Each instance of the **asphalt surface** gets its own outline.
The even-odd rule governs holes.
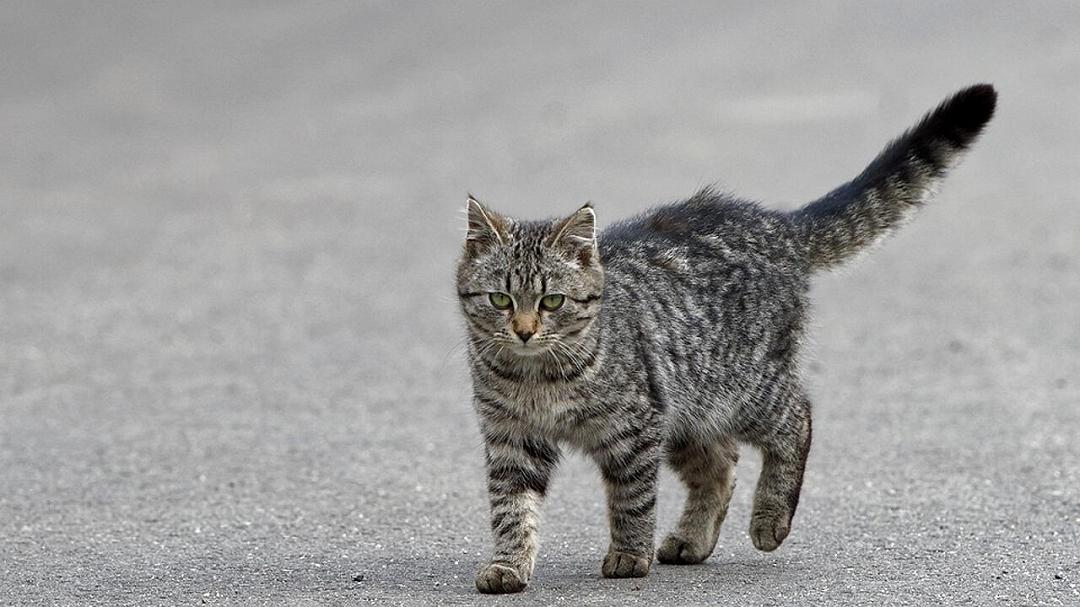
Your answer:
[[[596,604],[689,605],[1078,605],[1080,600],[1080,10],[1075,3],[958,2],[896,6],[850,2],[762,5],[355,3],[295,5],[5,3],[0,40],[0,605]],[[951,91],[977,81],[993,81],[1001,93],[998,117],[934,203],[898,237],[852,269],[816,280],[814,342],[806,367],[816,406],[815,439],[794,531],[779,552],[756,554],[747,536],[749,502],[759,460],[747,452],[727,524],[712,559],[695,567],[657,566],[646,580],[603,580],[598,573],[606,536],[601,484],[591,465],[576,455],[561,469],[546,506],[540,560],[532,585],[522,596],[476,596],[472,578],[489,551],[481,447],[470,409],[451,274],[464,226],[460,211],[467,189],[507,212],[536,217],[566,212],[591,199],[603,224],[716,180],[742,194],[788,209],[853,176],[885,142]],[[682,491],[666,474],[660,504],[661,532],[674,522]]]

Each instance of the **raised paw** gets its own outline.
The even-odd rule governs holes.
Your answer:
[[[774,514],[766,516],[753,515],[751,523],[750,534],[754,546],[761,551],[772,551],[779,547],[790,531],[790,517],[785,514]]]
[[[657,553],[657,557],[660,562],[666,564],[695,564],[703,562],[711,553],[711,549],[680,537],[673,533],[667,536],[661,545]]]
[[[604,559],[602,567],[603,577],[614,578],[643,577],[648,574],[651,564],[651,555],[647,556],[617,551],[610,551]]]
[[[505,564],[491,563],[482,568],[476,578],[476,586],[479,592],[490,594],[516,593],[523,590],[527,585],[527,580],[523,579],[517,569]]]

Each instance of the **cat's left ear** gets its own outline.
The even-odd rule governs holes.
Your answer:
[[[551,234],[546,241],[547,246],[564,250],[572,254],[574,258],[584,267],[589,266],[597,257],[596,244],[596,218],[591,203],[587,203],[568,217],[558,221],[553,225]]]

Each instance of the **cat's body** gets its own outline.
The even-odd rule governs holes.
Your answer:
[[[645,576],[653,560],[657,471],[662,460],[672,466],[689,489],[683,516],[657,552],[662,563],[697,563],[712,553],[733,487],[738,441],[761,448],[765,459],[755,496],[750,535],[757,548],[773,551],[787,536],[798,499],[811,436],[810,405],[798,379],[797,357],[808,306],[807,295],[812,270],[836,265],[899,226],[920,204],[992,116],[996,96],[991,86],[981,85],[961,92],[888,147],[858,178],[793,214],[773,211],[709,191],[614,225],[597,237],[593,212],[589,205],[561,221],[522,222],[499,216],[470,198],[470,228],[457,285],[468,327],[475,406],[484,436],[496,555],[476,578],[482,592],[515,592],[526,586],[535,562],[539,506],[564,444],[583,451],[598,463],[607,489],[612,542],[601,569],[606,577]]]

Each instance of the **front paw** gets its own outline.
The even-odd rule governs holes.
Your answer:
[[[648,574],[651,564],[651,553],[647,556],[625,552],[611,550],[605,557],[602,567],[603,577],[614,578],[643,577]]]
[[[482,568],[476,578],[476,586],[479,592],[489,594],[517,593],[523,590],[527,585],[527,580],[523,578],[517,569],[509,565],[497,563],[491,563]]]

